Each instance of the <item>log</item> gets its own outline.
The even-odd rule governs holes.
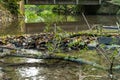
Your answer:
[[[96,63],[82,59],[79,58],[69,57],[68,56],[66,57],[59,56],[51,54],[47,55],[49,54],[45,55],[41,55],[31,54],[6,54],[1,56],[0,57],[0,58],[11,57],[15,57],[28,58],[41,59],[51,59],[64,60],[74,62],[81,64],[87,64],[100,69],[104,70],[108,70],[108,69]],[[8,66],[12,66],[10,65],[5,65]]]
[[[94,62],[89,61],[79,58],[72,57],[68,56],[64,56],[63,58],[63,56],[59,56],[51,54],[42,55],[44,54],[40,55],[34,54],[21,54],[15,53],[17,54],[5,54],[0,56],[0,58],[10,57],[14,57],[27,58],[40,59],[51,59],[64,60],[77,63],[81,64],[85,64],[90,65],[96,68],[104,70],[109,70],[109,68],[105,67],[102,66]],[[15,64],[3,63],[7,65],[4,66],[12,66],[24,64],[22,63]],[[113,70],[117,70],[120,69],[120,65],[116,65],[118,66],[114,66],[113,69]],[[36,65],[40,64],[38,65],[44,65],[41,63],[36,63]],[[2,66],[3,62],[0,62],[1,63],[2,63],[0,66]],[[27,64],[29,63],[24,63]]]
[[[42,63],[38,62],[30,63],[25,62],[19,63],[8,63],[2,62],[1,64],[0,62],[0,67],[29,67],[27,66],[32,67],[40,67],[38,66],[45,67],[50,67],[50,65],[46,63]]]

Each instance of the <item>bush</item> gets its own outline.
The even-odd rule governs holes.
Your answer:
[[[0,3],[2,3],[2,4],[5,8],[11,12],[11,14],[16,15],[20,14],[19,13],[19,9],[18,11],[19,8],[19,5],[16,3],[21,0],[1,0]]]

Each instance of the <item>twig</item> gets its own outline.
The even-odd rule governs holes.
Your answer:
[[[91,30],[92,30],[89,23],[88,22],[87,18],[85,16],[83,12],[82,15],[90,31]]]
[[[113,68],[115,57],[113,57],[112,60],[109,71],[110,74],[113,74]]]
[[[119,35],[120,27],[120,26],[118,22],[116,22],[116,24],[118,28],[118,33]]]
[[[83,12],[82,15],[90,31],[92,30],[90,24],[89,24],[87,19],[84,14]],[[106,60],[110,63],[111,63],[110,59],[104,54],[101,52],[101,53]],[[101,48],[104,52],[105,53],[106,53],[104,49],[102,48]],[[96,35],[92,34],[94,38],[96,37],[94,36]],[[98,42],[97,38],[96,41]],[[97,48],[97,49],[101,50],[98,48]]]
[[[103,48],[101,48],[102,50],[104,51],[102,52],[100,49],[100,48],[97,47],[96,49],[99,50],[102,55],[109,62],[109,64],[111,64],[111,62],[109,58],[104,53],[107,53],[103,50]],[[104,52],[104,53],[103,53]]]

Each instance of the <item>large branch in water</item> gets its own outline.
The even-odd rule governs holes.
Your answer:
[[[79,59],[71,57],[66,57],[58,56],[51,54],[47,55],[49,54],[45,55],[41,55],[31,54],[7,54],[0,56],[0,58],[11,57],[15,57],[28,58],[41,59],[53,59],[64,60],[78,63],[83,64],[88,64],[100,69],[106,70],[108,69],[100,65],[86,60],[82,59],[79,58]],[[9,66],[9,65],[8,64],[8,66]]]
[[[50,67],[52,65],[45,63],[38,62],[30,63],[25,62],[19,63],[8,63],[0,61],[0,67],[27,67],[25,66],[29,67],[27,66],[32,67],[40,67],[38,66],[43,67]],[[54,65],[53,64],[53,66],[54,66]]]
[[[1,55],[0,58],[10,57],[14,57],[27,58],[40,59],[51,59],[64,60],[74,62],[81,64],[87,64],[100,69],[105,70],[109,70],[109,68],[104,67],[96,63],[89,61],[79,58],[67,57],[69,56],[65,57],[66,56],[62,57],[64,56],[59,56],[51,54],[47,55],[49,54],[45,55],[41,55],[31,54],[4,54],[6,55]],[[16,64],[12,63],[14,64],[8,64],[8,62],[6,66],[16,66],[14,65],[20,66],[18,65],[22,66],[23,64],[26,65],[26,64],[31,65],[28,63],[20,63]],[[117,70],[120,69],[120,65],[116,65],[118,66],[113,67],[113,70]],[[37,63],[34,65],[39,65],[37,64],[42,65],[44,66],[45,64],[42,63]],[[0,66],[2,66],[1,64]]]

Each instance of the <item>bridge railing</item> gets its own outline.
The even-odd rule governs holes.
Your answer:
[[[101,0],[25,0],[25,4],[77,4],[90,5],[96,5],[101,4]]]
[[[102,1],[100,0],[80,0],[79,4],[80,3],[86,5],[92,4],[91,5],[101,4]]]

